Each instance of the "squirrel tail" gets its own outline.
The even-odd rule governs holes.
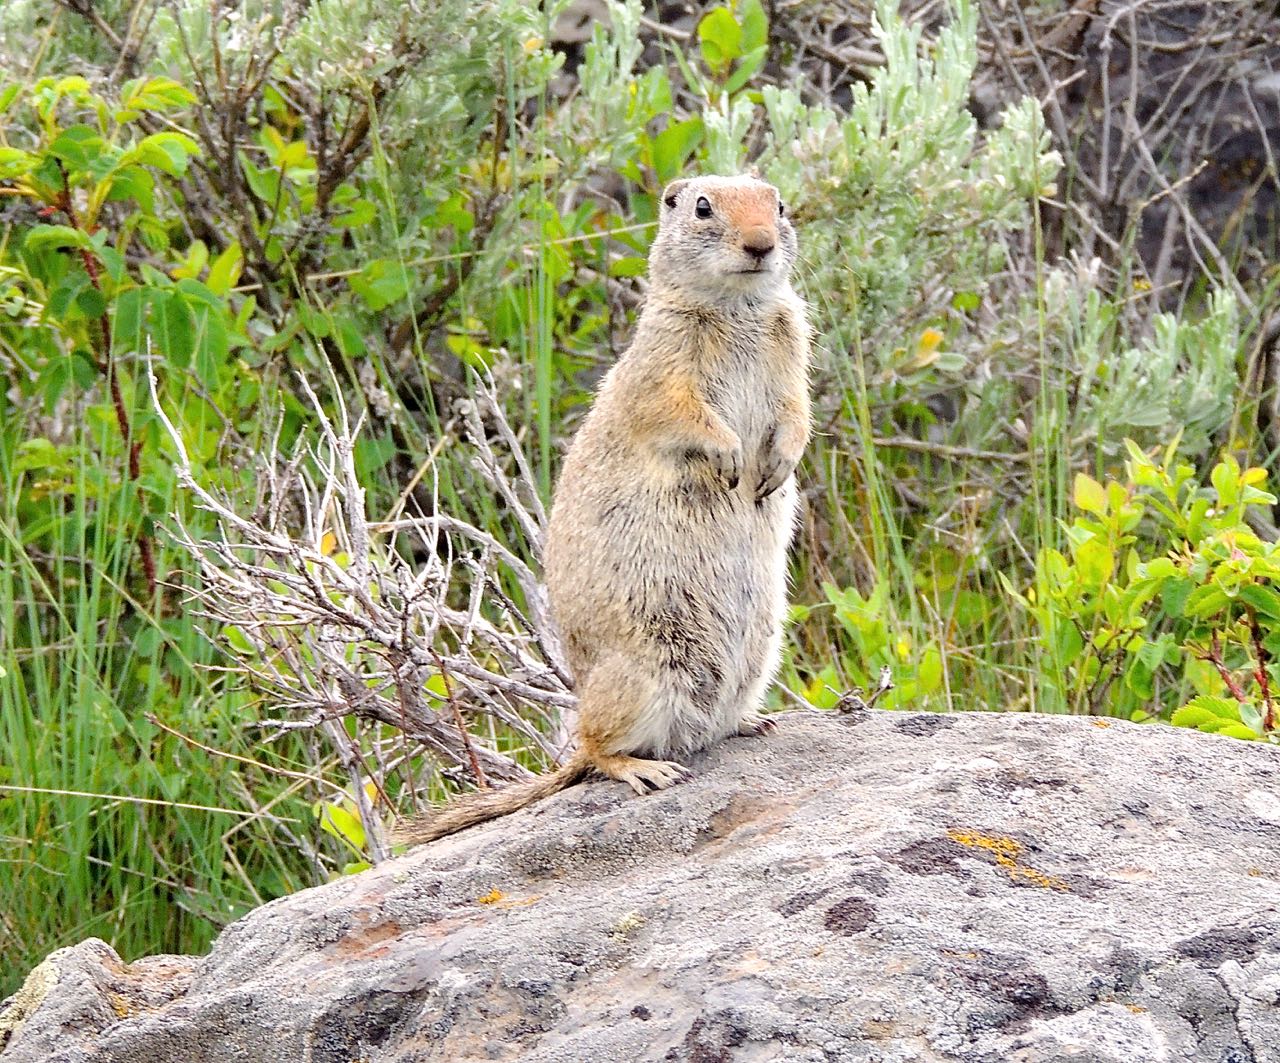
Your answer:
[[[392,832],[392,842],[398,844],[421,845],[487,821],[507,815],[561,791],[585,778],[594,766],[580,748],[567,762],[556,771],[498,789],[479,791],[451,801],[440,810],[429,812],[405,822]]]

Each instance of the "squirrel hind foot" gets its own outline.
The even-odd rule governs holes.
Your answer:
[[[738,725],[737,734],[744,737],[764,735],[776,731],[778,726],[777,722],[770,717],[753,712],[741,718]]]
[[[692,774],[686,767],[676,762],[646,759],[620,755],[599,758],[595,763],[595,767],[604,774],[614,779],[625,782],[639,795],[662,790],[691,778]]]

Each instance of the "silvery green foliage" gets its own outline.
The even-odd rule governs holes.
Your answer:
[[[804,104],[796,91],[768,86],[761,93],[766,138],[757,163],[791,205],[802,228],[802,286],[813,304],[828,368],[847,386],[844,366],[859,358],[872,406],[920,411],[922,402],[945,393],[956,439],[1007,448],[1010,421],[1039,417],[1039,432],[1066,432],[1070,439],[1120,440],[1125,434],[1166,440],[1181,430],[1187,447],[1203,447],[1231,414],[1241,333],[1235,301],[1226,291],[1214,294],[1203,322],[1158,315],[1148,338],[1142,321],[1123,312],[1130,293],[1104,297],[1098,266],[1035,266],[1034,203],[1054,197],[1062,159],[1051,143],[1038,102],[1025,97],[1006,108],[995,128],[981,133],[968,109],[969,84],[976,61],[976,10],[970,0],[955,0],[951,21],[930,49],[923,46],[920,27],[905,23],[890,0],[878,0],[873,30],[887,59],[855,92],[848,113]],[[729,167],[754,113],[742,98],[739,108],[707,111],[707,167]],[[1064,408],[1032,412],[1043,379],[1071,399]],[[935,348],[920,339],[938,329],[946,339]]]
[[[1194,453],[1204,451],[1212,435],[1231,417],[1237,388],[1240,327],[1238,303],[1230,292],[1222,289],[1211,294],[1207,311],[1199,320],[1180,320],[1172,314],[1156,315],[1151,335],[1137,344],[1103,347],[1101,340],[1115,315],[1096,291],[1087,292],[1079,312],[1079,422],[1096,430],[1099,440],[1119,450],[1115,441],[1128,437],[1151,443],[1165,441],[1182,432],[1183,447]]]
[[[644,126],[635,117],[671,107],[669,87],[658,68],[636,74],[635,69],[643,51],[639,31],[642,8],[638,0],[626,0],[610,6],[610,25],[596,24],[579,72],[580,99],[571,105],[575,120],[560,131],[565,142],[557,157],[564,158],[587,153],[590,157],[588,165],[615,165],[631,155],[637,135]]]
[[[733,175],[743,170],[747,146],[747,139],[755,114],[755,107],[746,96],[740,96],[731,102],[727,97],[722,98],[716,106],[704,110],[703,119],[706,139],[704,147],[705,172],[721,175]]]
[[[1007,110],[1001,128],[980,138],[968,105],[968,88],[976,60],[974,7],[961,0],[928,55],[922,51],[921,28],[903,22],[894,4],[880,0],[873,28],[887,58],[866,83],[857,85],[848,115],[802,104],[796,92],[769,88],[762,94],[771,137],[760,160],[765,174],[782,188],[806,226],[804,243],[808,270],[805,286],[830,304],[818,307],[825,346],[838,357],[858,348],[877,370],[899,379],[921,372],[910,329],[933,320],[955,316],[948,304],[957,290],[983,295],[989,282],[1006,264],[1005,238],[1028,225],[1032,198],[1049,191],[1062,162],[1050,148],[1038,107],[1029,99]],[[956,374],[967,370],[964,358],[952,358],[947,364]]]

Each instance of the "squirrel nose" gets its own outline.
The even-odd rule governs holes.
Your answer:
[[[764,227],[758,227],[744,232],[743,249],[760,264],[776,247],[774,234]]]

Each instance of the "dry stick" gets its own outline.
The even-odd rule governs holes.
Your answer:
[[[237,627],[256,649],[231,669],[267,691],[285,714],[300,713],[307,719],[260,722],[279,731],[324,728],[351,772],[353,750],[325,723],[347,713],[414,733],[444,764],[461,768],[479,763],[479,777],[515,781],[529,774],[514,761],[458,729],[449,711],[429,713],[419,701],[416,676],[444,665],[451,684],[460,682],[475,702],[551,757],[556,755],[544,736],[509,708],[503,696],[539,706],[551,720],[577,702],[534,649],[524,620],[511,614],[516,630],[505,630],[481,616],[473,593],[469,610],[453,609],[448,600],[458,587],[442,557],[438,533],[450,523],[444,515],[418,522],[429,557],[420,575],[396,555],[372,544],[352,466],[352,437],[358,429],[343,410],[324,428],[320,447],[298,449],[285,470],[274,442],[263,457],[262,495],[250,519],[238,514],[226,500],[195,481],[183,441],[160,405],[150,377],[157,417],[170,436],[179,480],[218,521],[220,538],[197,542],[178,519],[175,538],[199,563],[205,581],[193,594],[197,608],[219,622]],[[368,563],[365,580],[324,554],[319,545],[328,530]],[[286,492],[301,499],[303,534],[295,540],[283,530]],[[487,549],[472,591],[497,579],[486,566],[507,560]],[[437,652],[436,639],[448,633],[455,650]],[[453,534],[487,535],[461,521]],[[312,390],[304,386],[323,421],[326,417]],[[359,651],[355,662],[344,657],[352,645]],[[519,577],[537,585],[527,567]],[[366,764],[364,773],[378,782]]]
[[[876,688],[869,698],[864,699],[862,688],[856,688],[841,695],[835,707],[835,711],[842,713],[848,713],[873,709],[879,698],[895,687],[891,669],[887,665],[881,668]]]
[[[487,790],[491,786],[481,767],[463,718],[457,704],[446,664],[439,654],[434,654],[446,693],[446,701],[452,712],[460,734],[479,788]]]
[[[101,334],[101,347],[97,354],[97,369],[107,380],[117,425],[126,450],[129,478],[134,484],[140,481],[140,454],[143,440],[133,438],[132,426],[124,402],[111,351],[112,335],[104,298],[104,306],[97,323]],[[157,572],[151,540],[145,525],[145,499],[139,487],[138,498],[143,508],[144,520],[139,528],[137,540],[150,598],[155,601],[157,589]],[[66,170],[59,161],[63,185],[57,206],[67,217],[73,229],[88,236],[90,232],[81,225],[73,204]],[[101,276],[98,263],[91,249],[80,247],[80,257],[93,289],[102,295]]]
[[[1135,86],[1137,77],[1136,53],[1137,29],[1134,3],[1127,11],[1117,12],[1108,28],[1108,36],[1114,24],[1123,13],[1128,15],[1130,34],[1131,73],[1130,92],[1124,111],[1126,137],[1132,137],[1132,141],[1152,177],[1167,192],[1182,218],[1189,237],[1186,244],[1205,275],[1212,274],[1196,247],[1196,241],[1200,242],[1218,270],[1222,281],[1230,286],[1240,304],[1251,314],[1256,312],[1255,306],[1216,244],[1195,216],[1185,198],[1176,192],[1155,160],[1141,128],[1137,123],[1135,111]]]
[[[148,722],[193,747],[215,756],[250,765],[268,773],[310,782],[329,787],[345,796],[346,792],[343,788],[321,776],[272,766],[259,761],[210,746],[166,724],[153,714],[148,712],[144,716]]]
[[[897,448],[931,454],[946,458],[982,460],[1013,463],[1025,463],[1033,459],[1029,453],[1010,453],[937,443],[908,437],[873,437],[874,446],[889,448]]]

